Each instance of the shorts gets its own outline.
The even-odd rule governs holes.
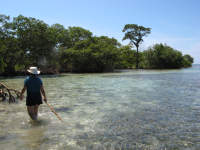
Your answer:
[[[28,95],[27,93],[26,102],[26,106],[31,106],[38,105],[42,104],[42,98],[41,93],[29,93]]]

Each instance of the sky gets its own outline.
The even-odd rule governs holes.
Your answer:
[[[64,25],[66,29],[70,26],[79,26],[92,32],[96,36],[102,36],[102,35],[116,38],[121,44],[128,44],[129,41],[122,41],[124,34],[122,30],[125,24],[136,24],[151,28],[151,34],[144,38],[144,42],[140,46],[141,51],[146,49],[157,43],[161,43],[166,44],[183,53],[191,55],[194,59],[194,63],[200,64],[200,0],[5,0],[0,0],[0,14],[8,15],[11,17],[16,17],[20,14],[27,17],[33,17],[41,20],[50,25],[57,23]]]

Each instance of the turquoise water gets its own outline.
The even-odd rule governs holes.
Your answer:
[[[68,150],[107,149],[126,150],[130,149],[167,150],[196,150],[200,149],[200,66],[195,64],[192,68],[177,70],[124,70],[113,73],[95,74],[64,74],[56,76],[41,76],[46,90],[49,104],[51,104],[59,115],[64,121],[63,123],[59,120],[56,117],[45,104],[41,105],[39,112],[39,122],[32,122],[26,112],[25,101],[20,101],[16,104],[0,103],[0,150],[8,150]],[[25,77],[17,77],[13,78],[1,78],[0,81],[9,86],[20,90],[23,85],[23,81]]]

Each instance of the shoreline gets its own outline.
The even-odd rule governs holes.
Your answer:
[[[153,71],[158,71],[173,70],[178,70],[190,68],[197,66],[195,65],[200,65],[200,64],[194,64],[190,67],[184,68],[176,68],[168,69],[170,68],[162,69],[115,69],[114,71],[100,72],[56,72],[54,73],[50,72],[52,73],[45,72],[41,72],[41,74],[39,75],[46,76],[57,76],[65,74],[94,74],[99,73],[97,74],[110,73],[119,73],[129,71],[146,71],[144,70],[148,71],[152,70]],[[11,73],[5,74],[7,73],[3,74],[0,74],[0,78],[18,77],[21,77],[28,76],[28,73],[26,72],[16,72],[18,73],[9,74]]]

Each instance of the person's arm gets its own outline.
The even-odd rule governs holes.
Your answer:
[[[41,87],[41,92],[43,96],[43,100],[47,103],[47,100],[45,91],[43,85]]]
[[[23,100],[24,96],[23,95],[26,90],[27,89],[25,85],[24,85],[23,89],[21,91],[20,96],[20,100]]]

